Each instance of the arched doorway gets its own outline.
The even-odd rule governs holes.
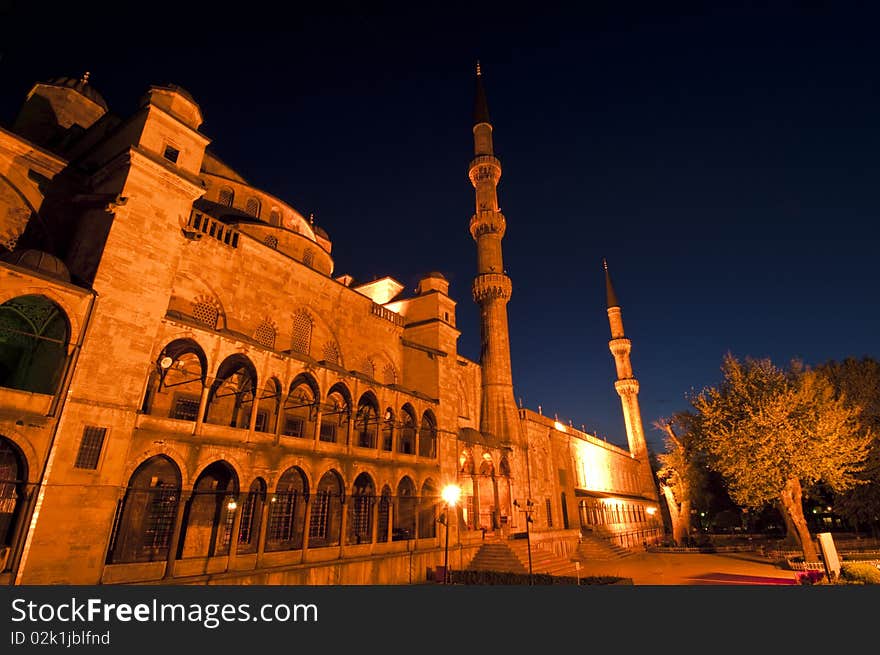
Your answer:
[[[231,541],[231,533],[237,503],[234,502],[238,494],[238,479],[232,467],[226,461],[217,461],[206,467],[199,476],[194,484],[192,496],[188,502],[181,535],[179,553],[179,558],[208,557],[228,554]]]
[[[0,572],[5,570],[12,565],[10,554],[19,534],[27,498],[27,467],[25,458],[17,446],[10,440],[0,435]]]

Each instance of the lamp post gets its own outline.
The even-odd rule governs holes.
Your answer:
[[[450,509],[455,507],[460,497],[461,489],[458,485],[450,484],[443,488],[442,493],[442,497],[445,503],[444,523],[445,527],[444,566],[444,575],[443,584],[448,584],[449,579],[448,568],[449,535],[450,525]]]
[[[529,568],[529,586],[533,585],[533,578],[532,559],[530,543],[530,532],[529,525],[532,521],[531,515],[534,510],[534,505],[531,499],[526,499],[524,508],[517,500],[514,500],[513,505],[518,509],[523,512],[525,516],[527,548]]]

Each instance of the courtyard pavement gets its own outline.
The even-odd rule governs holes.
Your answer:
[[[711,554],[699,553],[666,553],[640,552],[619,560],[583,562],[580,569],[580,576],[601,575],[619,576],[633,579],[633,585],[795,585],[797,572],[784,569],[757,554],[748,552]]]

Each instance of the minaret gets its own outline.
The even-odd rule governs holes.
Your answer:
[[[611,334],[609,346],[615,361],[617,376],[614,387],[620,397],[630,453],[639,463],[639,473],[641,492],[655,498],[656,494],[646,444],[638,399],[639,383],[634,377],[630,358],[631,341],[625,337],[621,309],[611,279],[606,260],[602,259],[606,283],[607,311]]]
[[[480,425],[480,432],[493,435],[503,443],[523,444],[522,431],[513,392],[507,311],[507,304],[511,295],[511,280],[505,273],[502,256],[501,242],[506,230],[506,220],[499,208],[496,188],[501,175],[501,164],[493,153],[492,127],[479,63],[476,65],[476,91],[473,117],[474,151],[475,156],[469,167],[469,178],[475,189],[476,211],[470,222],[470,232],[477,245],[478,269],[472,288],[473,296],[481,311],[481,341],[482,395]]]

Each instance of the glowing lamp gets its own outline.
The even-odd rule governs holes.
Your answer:
[[[649,516],[653,516],[656,512],[656,508],[654,507],[648,507],[646,508],[646,512]]]
[[[560,421],[555,421],[554,423],[554,427],[557,431],[566,432],[566,426],[559,422]]]
[[[450,484],[443,488],[441,494],[444,501],[447,505],[452,506],[456,505],[460,498],[461,493],[461,489],[458,485]]]

